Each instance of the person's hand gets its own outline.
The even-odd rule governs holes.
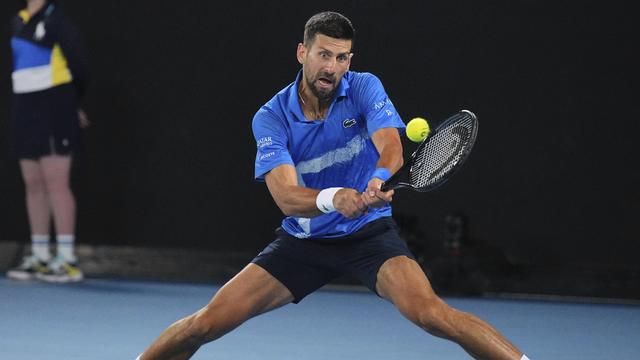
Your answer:
[[[79,108],[77,114],[78,112],[78,117],[80,126],[83,130],[84,129],[88,128],[91,124],[87,115],[83,109]]]
[[[391,202],[395,190],[391,190],[384,192],[380,190],[383,183],[385,183],[381,179],[377,178],[372,178],[367,185],[367,189],[363,192],[361,196],[363,201],[368,207],[379,208],[384,206]]]
[[[368,206],[363,200],[361,193],[360,193],[354,189],[344,188],[337,191],[334,197],[333,202],[335,209],[343,215],[348,218],[353,218],[358,217],[367,212]]]

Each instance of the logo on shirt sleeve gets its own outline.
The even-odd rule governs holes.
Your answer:
[[[387,98],[383,101],[381,101],[374,103],[373,108],[375,110],[379,110],[383,108],[388,105],[393,105],[390,99],[388,98]]]
[[[276,153],[273,151],[266,153],[260,156],[259,160],[264,160],[269,158],[275,155]]]
[[[257,140],[257,147],[258,149],[262,148],[266,146],[269,146],[273,144],[272,137],[270,136],[266,137],[263,137]]]

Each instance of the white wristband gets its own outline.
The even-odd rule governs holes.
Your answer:
[[[329,213],[335,211],[335,208],[333,204],[333,199],[335,195],[343,187],[331,187],[333,188],[322,189],[316,198],[316,204],[318,209],[324,213]]]

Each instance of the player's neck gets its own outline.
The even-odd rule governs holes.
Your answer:
[[[325,118],[326,112],[329,106],[329,103],[320,102],[318,98],[314,94],[309,95],[310,91],[307,91],[306,86],[304,89],[302,86],[298,92],[298,96],[303,113],[307,119],[314,120],[321,120]]]

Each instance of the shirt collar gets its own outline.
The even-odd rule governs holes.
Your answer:
[[[288,98],[288,106],[290,111],[295,115],[298,120],[302,121],[311,122],[305,118],[301,108],[298,96],[299,83],[300,83],[302,76],[302,70],[300,70],[297,75],[295,80],[290,90]],[[340,82],[337,89],[335,98],[334,98],[333,102],[343,97],[347,97],[348,91],[350,87],[348,79],[349,77],[349,72],[345,73]]]

